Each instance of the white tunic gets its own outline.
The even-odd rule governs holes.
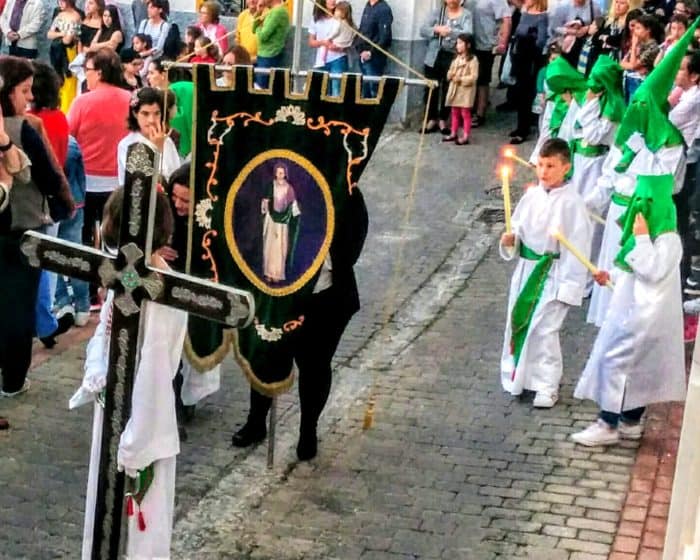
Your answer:
[[[180,452],[172,380],[178,368],[187,325],[187,313],[150,302],[145,302],[142,313],[140,346],[132,400],[132,414],[121,436],[117,459],[118,467],[131,474],[154,463],[154,480],[140,507],[146,523],[146,531],[138,530],[136,514],[128,519],[127,557],[131,559],[168,559],[173,519],[175,478],[175,456]],[[105,386],[108,362],[112,296],[111,291],[101,311],[100,323],[88,346],[83,384],[71,400],[71,408],[95,399]],[[92,546],[92,531],[99,464],[102,426],[102,406],[96,402],[86,505],[82,559],[89,559]]]
[[[600,269],[608,271],[612,269],[614,260],[620,249],[620,241],[622,233],[618,220],[627,208],[611,202],[613,192],[629,197],[633,196],[636,185],[636,176],[641,175],[661,175],[670,173],[675,175],[674,192],[678,191],[682,185],[682,175],[686,164],[682,146],[661,149],[654,154],[643,145],[626,171],[622,173],[616,172],[614,168],[618,163],[622,154],[616,146],[612,146],[604,163],[602,172],[593,190],[588,193],[585,198],[588,209],[602,215],[608,207],[606,223],[596,266]],[[593,290],[587,318],[588,322],[600,327],[603,323],[609,305],[611,289],[594,284]]]
[[[545,110],[540,127],[540,134],[529,160],[533,165],[537,165],[540,150],[545,142],[552,137],[550,129],[551,118],[555,106],[553,102],[548,101],[545,106]],[[555,137],[562,139],[568,142],[574,138],[574,130],[579,107],[578,103],[573,98],[557,134]]]
[[[586,101],[578,111],[576,118],[580,128],[574,129],[574,138],[578,139],[590,146],[604,145],[609,146],[613,144],[617,125],[601,115],[600,110],[600,101],[598,96]],[[593,189],[597,180],[601,173],[606,154],[598,156],[586,156],[575,152],[573,163],[573,173],[572,182],[580,194],[585,197],[588,191]]]
[[[680,238],[676,233],[661,234],[653,243],[647,235],[637,237],[636,245],[626,259],[634,273],[616,270],[614,279],[615,285],[609,311],[596,339],[592,352],[574,394],[577,398],[594,400],[602,410],[617,413],[657,402],[684,400],[685,394],[685,372],[682,313],[679,271],[682,249]]]
[[[158,152],[157,147],[141,133],[132,131],[119,142],[117,150],[118,177],[119,185],[124,185],[126,168],[127,149],[134,143],[143,143],[151,147],[154,151]],[[160,155],[160,165],[159,172],[167,182],[171,174],[183,164],[181,160],[174,143],[170,137],[166,137],[164,144],[163,151]]]
[[[518,365],[514,373],[514,361],[511,352],[511,311],[520,292],[537,261],[520,258],[512,277],[509,295],[507,319],[501,363],[501,377],[503,388],[515,395],[525,390],[557,392],[562,372],[562,360],[559,342],[559,330],[570,305],[581,305],[586,281],[586,269],[569,251],[560,246],[551,235],[552,229],[558,229],[576,247],[585,254],[589,252],[591,227],[584,201],[570,183],[547,192],[541,185],[528,189],[516,208],[512,218],[513,230],[516,236],[516,247],[513,253],[501,246],[501,255],[509,261],[517,253],[521,242],[540,255],[546,252],[560,253],[560,258],[555,259],[546,281],[541,298],[535,310],[528,334],[521,353]]]

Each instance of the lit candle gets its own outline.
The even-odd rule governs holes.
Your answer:
[[[591,272],[594,276],[599,273],[599,269],[577,248],[573,245],[571,243],[559,230],[556,229],[551,231],[551,235],[578,260]],[[613,285],[611,281],[606,282],[607,287],[612,289]]]
[[[512,230],[511,225],[511,202],[509,178],[510,172],[510,168],[506,166],[501,167],[502,187],[502,193],[504,201],[504,209],[506,233],[510,234]]]
[[[505,157],[514,161],[528,168],[533,169],[534,166],[527,161],[517,155],[514,149],[510,148],[506,148],[503,153]]]

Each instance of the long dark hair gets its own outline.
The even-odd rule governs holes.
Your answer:
[[[96,40],[97,43],[109,41],[111,38],[113,33],[117,31],[122,32],[122,39],[115,49],[117,53],[119,53],[124,43],[124,34],[121,25],[119,12],[116,6],[110,4],[106,6],[103,12],[108,11],[110,14],[112,23],[110,27],[106,27],[103,22],[99,32],[98,32]]]
[[[312,14],[313,19],[316,23],[319,19],[324,19],[332,16],[332,14],[329,15],[327,12],[322,9],[319,5],[315,3]],[[323,1],[323,5],[327,10],[327,5],[325,0],[321,0]]]
[[[18,85],[34,75],[34,69],[30,61],[24,58],[6,55],[0,57],[0,75],[3,83],[0,89],[0,106],[4,115],[8,117],[15,116],[16,112],[9,96]]]
[[[102,235],[104,243],[108,246],[114,248],[118,247],[124,196],[124,189],[119,186],[110,196],[104,206],[103,215]],[[174,221],[168,198],[164,193],[157,193],[156,202],[152,247],[154,251],[168,244],[174,230]]]
[[[61,83],[60,79],[56,71],[49,65],[41,61],[33,60],[34,78],[32,88],[33,102],[34,108],[37,112],[43,109],[57,109],[60,103],[59,94]]]

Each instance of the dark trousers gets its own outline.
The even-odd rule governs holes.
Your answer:
[[[96,222],[101,223],[105,204],[112,192],[87,192],[85,197],[84,216],[82,235],[83,244],[91,247],[95,247],[95,232]]]
[[[641,407],[635,409],[627,410],[620,413],[616,413],[605,411],[601,411],[599,417],[611,427],[616,428],[620,420],[626,423],[635,424],[639,422],[645,411],[645,407]]]
[[[446,121],[449,114],[449,109],[445,105],[448,86],[447,75],[454,54],[445,50],[440,50],[433,66],[424,66],[424,72],[427,79],[438,81],[438,88],[433,90],[428,108],[428,120],[441,120]],[[425,88],[424,97],[424,103],[428,103],[429,88]]]
[[[301,433],[307,433],[316,429],[317,423],[329,397],[332,378],[331,362],[343,333],[351,317],[337,310],[337,298],[332,287],[323,292],[313,295],[306,313],[304,324],[299,332],[295,347],[295,360],[298,370],[298,385],[301,415]],[[259,426],[264,423],[271,404],[271,399],[251,389],[248,423]]]
[[[10,45],[8,50],[10,55],[30,59],[36,59],[38,56],[38,49],[28,49],[16,46],[15,44]]]
[[[513,99],[515,107],[517,111],[517,130],[520,136],[525,137],[529,135],[532,126],[534,122],[534,117],[532,111],[532,107],[536,94],[536,83],[537,75],[541,67],[541,62],[539,60],[531,65],[528,72],[523,72],[517,75],[517,81],[514,88],[517,92]]]
[[[697,243],[694,230],[691,230],[690,223],[691,211],[696,205],[696,181],[697,163],[692,163],[687,165],[684,184],[681,191],[674,195],[673,198],[676,208],[677,218],[677,229],[683,245],[683,255],[681,263],[681,281],[684,285],[685,281],[690,273],[691,261],[691,257],[697,253]]]
[[[35,327],[35,315],[34,311],[41,270],[29,266],[21,255],[19,244],[19,234],[9,236],[0,236],[0,369],[2,373],[2,390],[8,392],[18,391],[24,384],[31,361],[32,345]]]

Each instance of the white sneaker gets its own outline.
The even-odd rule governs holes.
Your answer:
[[[75,312],[73,306],[69,304],[62,306],[55,314],[55,317],[57,320],[62,318],[63,316],[68,315],[75,315]]]
[[[88,312],[77,312],[75,315],[75,319],[74,324],[78,327],[82,327],[86,325],[89,321],[90,317],[90,313]]]
[[[12,392],[7,392],[0,390],[0,397],[12,398],[20,395],[28,391],[31,385],[30,379],[26,378],[24,383],[22,387],[18,391]]]
[[[571,439],[575,442],[582,445],[590,447],[608,445],[613,445],[619,442],[620,438],[617,429],[613,429],[605,422],[601,419],[599,419],[584,430],[580,432],[571,435]]]
[[[700,315],[700,298],[695,298],[697,299],[688,300],[683,303],[683,309],[686,314],[693,315]]]
[[[641,422],[634,424],[624,422],[620,421],[618,424],[618,429],[617,429],[620,439],[634,440],[638,440],[642,438],[643,432],[643,426]]]
[[[550,393],[542,392],[538,391],[535,396],[533,403],[533,407],[538,408],[551,408],[555,405],[558,400],[558,393]]]

